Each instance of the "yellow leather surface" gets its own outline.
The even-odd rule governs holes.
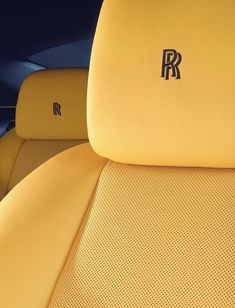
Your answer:
[[[56,281],[65,261],[86,209],[90,202],[100,173],[106,161],[93,152],[88,143],[70,149],[53,158],[38,168],[14,188],[3,200],[0,207],[0,292],[0,307],[13,308],[39,308],[46,307]]]
[[[235,62],[233,58],[235,51],[235,0],[200,0],[194,1],[154,0],[121,0],[117,1],[105,0],[99,20],[92,53],[89,77],[88,106],[88,128],[91,145],[98,154],[119,162],[149,165],[217,167],[235,167],[235,106],[234,102]],[[174,49],[182,55],[182,61],[179,67],[182,79],[170,78],[166,80],[161,77],[163,49]]]
[[[147,308],[151,307],[158,308],[234,308],[235,291],[234,286],[234,276],[235,236],[234,231],[235,169],[180,168],[137,166],[114,163],[110,161],[102,171],[88,219],[83,230],[82,236],[78,236],[58,283],[50,305],[51,308],[78,307],[87,308],[136,307]]]
[[[14,130],[0,139],[0,200],[21,180],[33,170],[48,159],[69,147],[82,143],[87,140],[86,115],[86,92],[88,73],[88,69],[74,69],[59,69],[45,70],[34,73],[25,80],[21,88],[18,100],[16,112],[16,134]],[[61,115],[53,115],[53,102],[57,101],[61,104]]]
[[[18,153],[8,182],[7,193],[26,176],[35,169],[50,158],[67,149],[85,142],[81,140],[26,140]]]
[[[84,69],[73,68],[71,69],[58,69],[44,70],[36,72],[27,77],[23,83],[19,94],[16,113],[16,128],[18,136],[27,139],[87,139],[86,114],[86,102],[88,70]],[[54,103],[60,104],[60,108],[59,113],[54,114]]]
[[[19,308],[66,307],[100,307],[215,308],[234,308],[234,169],[157,167],[129,165],[116,163],[100,157],[87,144],[70,149],[53,158],[34,171],[13,189],[2,202],[0,208],[0,307]],[[227,57],[223,57],[224,67],[219,60],[216,67],[212,67],[212,60],[221,55],[221,48],[229,49],[233,55],[233,1],[224,0],[223,7],[219,1],[177,1],[106,0],[99,24],[92,61],[92,70],[88,108],[89,132],[93,146],[99,153],[120,161],[144,164],[165,164],[227,167],[234,166],[234,148],[233,143],[234,125],[231,119],[234,110],[232,104],[232,76],[233,60],[228,66]],[[161,66],[160,51],[164,48],[173,48],[182,53],[181,79],[158,80],[156,75],[160,75]],[[215,49],[215,36],[210,33],[216,33],[218,43]],[[231,40],[226,45],[229,34]],[[200,46],[205,43],[204,51]],[[210,60],[209,47],[212,55]],[[217,70],[222,74],[218,77]]]
[[[4,197],[8,190],[8,184],[17,156],[17,155],[21,148],[24,142],[24,140],[16,135],[15,130],[16,129],[12,129],[12,130],[2,137],[0,139],[0,200]]]

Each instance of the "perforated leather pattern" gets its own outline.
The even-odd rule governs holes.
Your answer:
[[[235,171],[231,169],[224,170],[214,169],[147,167],[119,164],[110,161],[103,171],[100,178],[90,214],[82,234],[78,236],[57,285],[51,300],[50,307],[137,307],[182,308],[233,308],[235,296],[234,292],[234,216],[235,194]]]

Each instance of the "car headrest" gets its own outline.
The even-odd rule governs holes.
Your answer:
[[[235,167],[235,61],[233,57],[235,53],[235,0],[198,0],[192,1],[154,0],[106,0],[103,5],[98,24],[93,47],[90,70],[88,90],[88,132],[91,145],[97,153],[112,160],[125,163],[148,165],[216,167]]]
[[[53,69],[43,70],[35,72],[26,78],[20,90],[16,110],[16,129],[17,135],[25,139],[59,139],[63,140],[82,139],[87,139],[86,112],[86,99],[87,89],[88,69],[83,69],[73,68],[71,69]]]

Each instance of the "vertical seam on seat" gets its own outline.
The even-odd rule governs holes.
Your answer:
[[[77,231],[74,236],[70,249],[69,249],[63,265],[59,273],[53,288],[52,289],[49,298],[48,302],[47,307],[49,307],[51,303],[53,295],[57,286],[62,273],[63,273],[64,270],[68,260],[71,254],[72,250],[79,235],[82,235],[85,225],[85,220],[86,222],[88,218],[92,207],[93,201],[95,197],[97,191],[97,187],[99,182],[100,176],[103,170],[109,161],[109,159],[104,165],[100,173],[95,186],[94,189],[87,206],[82,218],[81,222],[78,227]]]
[[[13,163],[12,166],[9,177],[7,183],[5,191],[5,197],[6,195],[9,191],[8,189],[9,187],[9,183],[14,169],[16,162],[16,161],[21,150],[26,141],[26,140],[25,138],[21,145],[16,155]]]

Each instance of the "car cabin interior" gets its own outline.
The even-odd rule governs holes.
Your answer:
[[[234,88],[235,54],[235,2],[231,0],[168,0],[90,0],[78,1],[72,5],[65,3],[54,8],[42,5],[38,10],[22,5],[0,11],[0,115],[0,308],[226,308],[235,308],[235,216],[235,93]]]

